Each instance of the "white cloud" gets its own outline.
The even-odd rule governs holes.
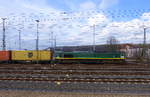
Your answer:
[[[57,9],[55,9],[47,5],[46,0],[30,0],[32,1],[26,0],[14,0],[14,1],[8,8],[8,3],[13,2],[10,0],[6,0],[4,1],[0,1],[0,8],[4,10],[0,10],[1,14],[1,17],[6,16],[10,18],[7,22],[7,28],[6,32],[7,36],[8,48],[11,48],[16,49],[18,46],[18,30],[17,32],[19,25],[18,24],[24,25],[24,29],[22,29],[22,43],[23,48],[35,49],[36,29],[36,24],[35,19],[40,19],[40,30],[39,28],[40,36],[40,48],[45,48],[49,46],[50,45],[49,40],[49,35],[52,31],[55,33],[53,34],[57,36],[57,44],[60,45],[89,45],[93,43],[93,28],[91,27],[94,23],[96,26],[96,43],[99,44],[106,43],[107,38],[111,35],[116,36],[122,43],[125,42],[132,42],[137,43],[138,40],[138,42],[142,42],[143,30],[142,25],[143,27],[143,21],[145,21],[144,25],[148,27],[150,27],[150,13],[143,13],[143,14],[140,18],[136,18],[125,22],[113,21],[113,22],[103,13],[83,11],[69,13],[65,14],[61,11]],[[84,9],[93,8],[91,9],[96,8],[95,7],[94,3],[90,2],[86,2],[80,5]],[[105,8],[113,5],[117,3],[117,2],[117,0],[115,1],[116,3],[112,3],[108,2],[110,0],[103,0],[101,4],[101,7]],[[0,32],[0,41],[2,37],[1,33]],[[2,27],[2,24],[0,20],[0,27]],[[148,38],[150,35],[148,32],[147,34]],[[150,39],[146,40],[150,42]],[[15,27],[16,29],[13,28]]]
[[[113,6],[119,3],[119,0],[102,0],[99,6],[100,9],[105,9]]]
[[[144,13],[141,17],[142,20],[150,20],[150,13]]]
[[[11,13],[16,13],[14,14],[23,13],[27,13],[25,14],[29,13],[33,13],[44,12],[46,13],[47,12],[54,11],[58,11],[58,10],[51,8],[53,7],[48,6],[46,2],[48,1],[46,0],[2,0],[4,1],[0,1],[1,8],[0,13],[1,11],[1,16],[7,15],[7,16]]]
[[[47,5],[47,0],[7,0],[3,1],[1,0],[0,3],[0,9],[1,7],[0,13],[1,13],[0,17],[7,17],[7,23],[6,28],[7,26],[6,35],[6,40],[9,45],[10,43],[12,47],[7,46],[8,48],[12,48],[16,49],[17,47],[15,46],[18,41],[18,34],[19,24],[22,25],[24,25],[24,28],[22,31],[22,40],[29,41],[32,43],[36,42],[35,41],[36,29],[36,24],[35,19],[40,19],[41,21],[43,17],[45,14],[47,18],[50,12],[54,12],[55,14],[56,15],[51,18],[55,17],[59,17],[57,15],[57,13],[60,13],[60,11],[53,8]],[[41,25],[41,24],[50,25],[54,24],[52,23],[44,22],[41,22],[40,27]],[[1,22],[0,27],[2,27],[2,21],[1,19],[0,24]],[[23,45],[24,47],[28,47],[27,45]],[[42,33],[43,34],[47,34],[45,29],[46,32]],[[31,49],[33,49],[32,45],[30,48]],[[1,33],[0,36],[2,36],[1,34],[3,33]],[[2,44],[1,41],[0,43]],[[24,24],[23,23],[24,21]],[[3,37],[0,37],[1,38]],[[11,40],[8,40],[9,39]]]
[[[147,23],[150,23],[150,21],[145,22],[141,19],[140,18],[138,19],[139,18],[131,20],[130,21],[122,22],[112,22],[108,24],[105,28],[103,28],[102,32],[105,33],[106,33],[108,34],[103,37],[106,37],[110,35],[110,36],[112,35],[117,37],[118,38],[120,42],[125,43],[142,43],[143,39],[143,25],[147,27],[148,27],[149,24]],[[147,37],[148,37],[150,33],[147,31],[148,32],[147,35],[148,33]],[[149,39],[148,40],[150,43]]]
[[[101,24],[99,25],[104,24],[107,22],[108,22],[108,18],[103,14],[98,14],[91,16],[88,20],[88,24],[92,26],[92,25],[96,25]]]
[[[88,1],[86,2],[85,2],[81,4],[80,5],[80,9],[83,10],[95,9],[96,7],[95,3],[91,2],[92,1]]]

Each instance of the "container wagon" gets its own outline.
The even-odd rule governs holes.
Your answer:
[[[38,61],[39,62],[41,63],[46,62],[50,62],[52,58],[52,52],[50,51],[46,51],[43,50],[39,51],[12,51],[11,54],[11,60],[14,62],[33,62],[33,63]]]
[[[11,59],[11,52],[9,51],[0,51],[0,63],[9,62]]]

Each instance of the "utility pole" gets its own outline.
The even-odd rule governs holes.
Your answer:
[[[51,37],[50,39],[51,35],[49,32],[49,45],[48,46],[51,51]]]
[[[95,50],[95,23],[93,26],[93,53]]]
[[[36,45],[36,49],[38,52],[39,48],[39,22],[41,21],[37,20],[36,19],[37,25],[37,34]]]
[[[38,65],[39,55],[39,22],[41,21],[37,20],[36,19],[37,25],[37,34],[36,45],[37,57],[37,63]]]
[[[143,57],[146,57],[146,49],[147,51],[146,46],[146,29],[148,28],[144,27],[144,31],[143,44]]]
[[[145,46],[146,44],[146,28],[144,28],[144,41],[143,42]]]
[[[21,50],[21,30],[18,30],[19,34],[19,50]]]
[[[54,52],[55,52],[57,45],[56,41],[57,43],[56,38],[56,37],[55,35],[54,44]]]
[[[2,38],[3,44],[3,50],[6,50],[6,43],[5,38],[6,40],[5,31],[5,22],[6,18],[2,18],[3,24],[3,40]]]
[[[53,39],[54,41],[53,36],[53,30],[51,33],[51,44],[52,50],[54,48],[53,43]]]

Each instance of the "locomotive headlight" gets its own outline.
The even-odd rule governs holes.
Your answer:
[[[61,82],[56,82],[57,85],[61,85]]]
[[[126,58],[123,56],[121,56],[121,58]]]

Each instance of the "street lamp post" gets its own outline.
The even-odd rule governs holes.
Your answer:
[[[37,20],[36,19],[37,25],[37,34],[36,45],[37,57],[37,63],[38,65],[39,53],[39,22],[41,21]]]
[[[6,43],[5,38],[6,40],[5,31],[5,22],[6,18],[2,18],[3,22],[3,41],[2,39],[3,43],[3,50],[6,50]]]

